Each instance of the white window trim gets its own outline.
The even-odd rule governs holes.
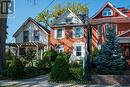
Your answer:
[[[102,16],[112,16],[113,14],[113,12],[111,8],[108,7],[106,8],[102,11]],[[105,10],[109,8],[110,9],[111,15],[108,15],[108,11],[106,15],[104,15],[104,12],[107,12]]]
[[[54,38],[57,39],[61,39],[65,38],[65,28],[56,28],[54,31]],[[62,29],[62,37],[58,38],[57,35],[57,31],[58,29]]]
[[[74,43],[73,46],[73,54],[77,57],[84,57],[85,55],[85,43],[81,42],[82,43]],[[76,56],[76,46],[81,46],[81,56]]]
[[[57,48],[58,44],[55,48],[55,50],[59,52],[59,50],[63,50],[64,53],[64,45],[60,44],[58,45],[63,46],[63,48],[57,50]]]
[[[84,28],[82,27],[73,27],[72,34],[74,39],[75,38],[83,38],[84,36]],[[76,37],[75,34],[75,29],[77,28],[81,28],[83,32],[82,36],[80,37]]]

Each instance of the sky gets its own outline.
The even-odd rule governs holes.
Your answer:
[[[36,0],[36,3],[33,2],[33,0],[32,1],[30,0],[15,0],[15,11],[14,18],[8,18],[8,24],[7,22],[8,27],[7,31],[8,33],[7,40],[6,42],[8,43],[13,42],[16,40],[13,37],[13,35],[19,28],[27,19],[29,17],[35,18],[35,15],[36,17],[38,13],[39,13],[49,5],[52,0]],[[68,2],[73,2],[71,3],[79,2],[87,5],[89,9],[89,17],[93,16],[107,1],[109,1],[116,7],[125,7],[130,9],[130,0],[55,0],[50,6],[50,7],[46,9],[50,9],[57,3],[62,3],[60,4],[64,5]]]

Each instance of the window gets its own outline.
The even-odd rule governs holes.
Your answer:
[[[62,38],[62,29],[58,29],[57,32],[57,38]]]
[[[55,49],[57,52],[64,52],[64,46],[62,45],[57,45]]]
[[[82,52],[81,51],[82,46],[76,46],[76,56],[81,56]]]
[[[102,25],[98,25],[98,36],[102,36]]]
[[[64,38],[65,34],[64,36],[64,29],[56,29],[55,31],[55,35],[54,33],[56,39],[60,39]]]
[[[83,29],[80,27],[78,27],[74,29],[74,36],[75,38],[79,38],[83,37]]]
[[[111,9],[107,7],[107,8],[104,9],[102,13],[103,16],[112,16],[113,14],[112,10]]]
[[[115,31],[116,35],[118,31],[117,30],[117,24],[107,23],[105,25],[105,34],[107,34],[109,28],[110,29],[115,29]]]
[[[105,29],[105,34],[109,33],[108,32],[108,28],[109,30],[111,26],[108,22],[105,26],[106,30]]]
[[[23,42],[29,42],[29,31],[23,31]]]
[[[34,41],[39,41],[39,35],[40,37],[39,32],[40,31],[34,30],[34,31]]]
[[[66,21],[66,23],[72,23],[72,17],[69,17],[65,19]]]

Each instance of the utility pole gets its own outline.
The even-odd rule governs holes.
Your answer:
[[[90,81],[91,80],[91,67],[92,67],[91,62],[92,60],[91,52],[92,50],[91,49],[92,49],[92,27],[91,24],[89,23],[89,17],[88,17],[88,14],[87,17],[85,18],[87,23],[85,23],[86,25],[85,25],[85,28],[87,29],[87,33],[86,33],[86,49],[85,49],[85,57],[83,58],[83,75],[84,77],[83,77],[84,81]],[[87,19],[86,18],[87,18]]]
[[[5,46],[7,35],[7,22],[8,10],[7,9],[9,8],[9,4],[7,3],[10,3],[10,0],[0,0],[0,6],[1,6],[0,10],[1,8],[0,13],[0,76],[3,72],[5,67]]]

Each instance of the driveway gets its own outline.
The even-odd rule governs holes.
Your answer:
[[[95,85],[81,85],[67,84],[63,84],[49,83],[48,82],[49,75],[45,75],[43,76],[37,76],[39,77],[29,79],[16,81],[6,80],[0,80],[0,86],[10,86],[11,84],[11,87],[120,87],[118,84],[111,86]]]

